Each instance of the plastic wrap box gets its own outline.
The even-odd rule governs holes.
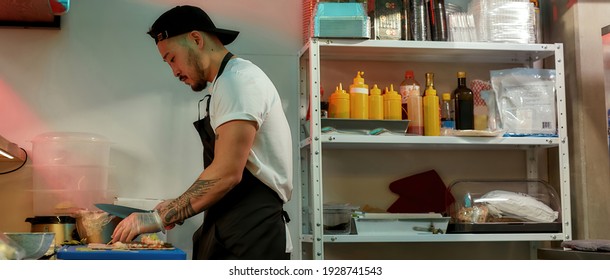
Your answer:
[[[342,3],[320,2],[317,6],[314,18],[314,37],[325,38],[370,38],[369,21],[364,5],[361,3]]]
[[[372,20],[373,26],[372,38],[383,40],[406,40],[405,14],[405,10],[403,6],[403,0],[370,0],[368,2],[369,14]]]
[[[448,233],[552,233],[561,232],[561,217],[559,196],[552,186],[541,180],[505,180],[503,181],[457,181],[450,185],[449,189],[455,200],[447,211],[452,218],[448,227]]]
[[[355,218],[356,233],[360,235],[409,235],[432,234],[441,234],[446,232],[450,217],[444,217],[440,214],[436,213],[421,213],[423,214],[413,213],[404,214],[398,213],[364,213]]]

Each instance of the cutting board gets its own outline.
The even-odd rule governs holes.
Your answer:
[[[57,259],[62,260],[187,260],[187,253],[177,248],[170,250],[96,250],[90,249],[85,245],[79,245],[77,246],[62,246],[57,252]]]
[[[147,245],[140,242],[133,242],[129,243],[121,243],[127,246],[117,246],[114,244],[95,243],[91,243],[87,244],[87,249],[96,250],[171,250],[175,249],[173,245],[169,243],[165,243],[162,247],[147,247]]]

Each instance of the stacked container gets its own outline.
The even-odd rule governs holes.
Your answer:
[[[532,43],[536,43],[535,24],[535,5],[528,0],[474,0],[469,3],[468,12],[473,15],[474,20],[477,31],[477,40],[484,42]]]
[[[96,134],[77,132],[49,132],[37,136],[33,141],[33,201],[34,215],[41,216],[63,214],[71,214],[80,209],[93,209],[95,203],[108,203],[112,201],[112,197],[108,192],[108,178],[110,143],[105,137]]]

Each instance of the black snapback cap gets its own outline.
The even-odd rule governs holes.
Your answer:
[[[212,21],[208,14],[200,8],[187,5],[182,6],[177,6],[163,13],[153,24],[147,33],[155,40],[155,43],[182,34],[196,30],[211,33],[216,35],[225,46],[233,42],[240,32],[236,31],[217,28]]]

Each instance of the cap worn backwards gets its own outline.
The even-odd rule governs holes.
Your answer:
[[[182,6],[177,6],[163,13],[153,24],[147,33],[154,39],[156,43],[169,38],[196,30],[211,33],[217,36],[221,42],[225,45],[232,43],[238,35],[238,31],[217,28],[212,21],[208,14],[200,8],[192,6],[184,5]]]

